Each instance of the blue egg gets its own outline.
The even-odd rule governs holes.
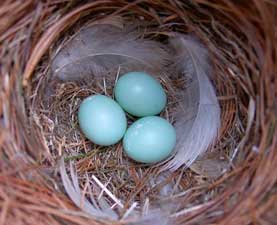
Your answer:
[[[151,76],[143,72],[130,72],[120,77],[116,84],[114,94],[115,92],[115,97],[117,101],[125,111],[132,115],[139,117],[149,116],[153,116],[159,114],[165,107],[167,99],[165,92],[159,82]]]
[[[160,117],[156,116],[148,116],[140,119],[133,123],[127,130],[124,136],[123,141],[123,146],[126,153],[129,157],[136,161],[144,163],[155,163],[165,159],[171,154],[175,146],[176,142],[176,133],[174,127],[166,120]]]
[[[90,140],[96,144],[104,146],[112,145],[118,142],[123,136],[126,130],[127,126],[127,122],[125,114],[122,108],[112,99],[103,95],[95,95],[86,98],[81,104],[79,109],[78,116],[79,124],[81,129],[86,137]]]

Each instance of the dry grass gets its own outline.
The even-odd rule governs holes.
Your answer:
[[[149,200],[155,204],[170,201],[177,205],[169,218],[173,224],[273,224],[276,219],[276,186],[277,148],[276,109],[277,37],[275,24],[277,12],[274,1],[260,1],[256,0],[245,2],[195,0],[191,3],[181,3],[181,1],[137,1],[131,4],[123,0],[115,1],[95,1],[88,3],[73,1],[51,1],[42,3],[30,0],[22,2],[5,0],[0,7],[0,52],[1,56],[0,107],[0,224],[116,224],[125,222],[99,221],[78,210],[64,193],[57,167],[62,155],[66,161],[75,160],[81,188],[86,189],[86,175],[95,175],[116,197],[124,202],[125,212],[135,200],[142,205]],[[99,81],[88,81],[76,83],[61,83],[50,81],[48,74],[49,60],[55,51],[74,30],[88,21],[112,14],[124,16],[129,19],[142,17],[153,24],[151,32],[152,37],[162,39],[170,30],[195,33],[207,46],[212,56],[215,72],[214,82],[217,88],[222,113],[221,117],[222,125],[215,152],[202,159],[189,170],[179,170],[172,174],[159,174],[159,168],[140,165],[124,157],[121,144],[106,148],[100,148],[87,141],[77,128],[76,113],[81,100],[87,96],[96,93],[103,93],[112,96],[113,80]],[[168,108],[164,116],[174,121],[173,112],[176,99],[172,90],[183,82],[161,80],[170,97]],[[220,162],[225,173],[215,179],[202,166]],[[160,193],[169,186],[173,187],[165,196]],[[101,195],[101,188],[94,188],[95,195]],[[165,178],[159,183],[154,182],[163,175]],[[111,202],[113,201],[104,193],[104,197]]]

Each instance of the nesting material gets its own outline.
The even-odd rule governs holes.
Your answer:
[[[276,220],[276,199],[274,190],[277,178],[274,171],[277,166],[276,141],[275,85],[276,75],[276,36],[274,32],[277,6],[272,0],[234,2],[197,0],[187,1],[111,1],[41,1],[29,0],[25,2],[4,0],[0,7],[0,129],[0,224],[38,224],[41,220],[45,224],[152,224],[273,224]],[[87,96],[101,94],[114,98],[113,88],[121,75],[132,70],[142,70],[154,76],[162,85],[168,97],[168,103],[161,115],[179,130],[185,129],[183,124],[190,124],[187,135],[178,132],[178,139],[183,138],[182,144],[197,149],[196,154],[173,155],[166,161],[151,166],[134,162],[123,153],[121,143],[108,147],[101,147],[86,139],[78,127],[77,114],[80,104]],[[99,37],[93,49],[83,47],[81,56],[74,48],[87,46],[92,37]],[[209,126],[200,129],[197,122],[215,122],[208,136],[203,137]],[[106,31],[117,35],[118,43],[107,41]],[[201,134],[203,142],[188,142],[188,135],[199,139]],[[186,115],[195,115],[186,122],[180,119],[186,110]],[[206,109],[213,113],[206,114],[206,121],[198,120]],[[192,102],[187,101],[185,90],[195,97]],[[76,44],[59,56],[72,40]],[[87,54],[92,54],[85,61],[75,62]],[[128,126],[137,119],[128,115]],[[220,105],[220,126],[216,123]],[[124,55],[133,49],[131,57]],[[61,56],[65,60],[55,61]],[[218,103],[211,100],[216,96]],[[180,105],[189,106],[182,110]],[[106,46],[110,51],[103,51]],[[118,47],[122,50],[114,51]],[[80,35],[81,39],[75,40]]]
[[[131,29],[122,24],[120,28],[110,23],[110,21],[101,21],[101,24],[94,23],[87,28],[83,28],[67,42],[55,57],[51,65],[52,73],[52,77],[57,77],[61,80],[66,81],[87,79],[92,80],[95,78],[99,80],[108,78],[108,76],[114,76],[115,72],[120,69],[118,76],[122,75],[123,67],[129,71],[127,72],[147,70],[147,66],[155,74],[168,79],[179,74],[189,81],[183,89],[179,90],[178,97],[178,108],[174,119],[177,132],[177,146],[175,150],[175,155],[167,164],[165,168],[175,170],[184,165],[188,167],[193,163],[198,156],[204,153],[215,139],[217,135],[220,125],[220,111],[214,88],[209,79],[212,74],[212,69],[207,51],[201,43],[191,36],[182,36],[179,34],[171,34],[178,37],[168,39],[171,45],[164,45],[155,41],[143,38],[137,27],[137,31],[132,33]],[[166,68],[171,65],[169,69]]]
[[[108,21],[99,23],[95,22],[87,27],[81,29],[68,41],[64,45],[57,53],[52,62],[50,68],[50,79],[55,80],[60,80],[61,83],[73,81],[80,85],[83,82],[103,82],[104,93],[108,96],[107,89],[111,90],[111,97],[113,94],[113,89],[118,79],[126,72],[141,71],[150,73],[156,75],[157,79],[171,80],[177,77],[187,81],[185,85],[178,89],[177,95],[173,86],[169,86],[169,89],[173,90],[172,97],[176,101],[170,114],[166,111],[168,119],[171,119],[177,131],[177,145],[171,157],[160,163],[156,167],[162,171],[170,170],[169,174],[181,167],[188,168],[199,156],[203,155],[214,142],[220,127],[220,112],[219,105],[214,88],[210,80],[213,72],[209,57],[206,48],[195,38],[191,35],[183,35],[176,33],[172,33],[168,39],[169,44],[160,42],[143,37],[139,31],[139,27],[133,27],[136,31],[131,32],[131,29],[126,25],[123,22],[120,27],[113,25]],[[67,175],[63,174],[63,182],[66,188],[68,194],[77,205],[75,194],[70,190],[78,187],[75,180],[72,187],[65,178]],[[155,186],[160,183],[159,177],[148,180]],[[122,217],[122,209],[115,208],[113,213],[119,213]],[[108,150],[102,149],[102,154],[111,154]],[[112,203],[106,202],[107,207],[114,208]],[[168,101],[168,111],[173,102]],[[134,213],[138,209],[142,210],[141,206],[135,208]],[[63,166],[60,173],[66,173]],[[140,199],[139,203],[143,204],[144,200]],[[127,207],[128,205],[125,200],[123,204]],[[114,146],[110,151],[117,150]],[[141,162],[151,162],[145,159]],[[106,82],[110,80],[114,80],[114,82]],[[172,147],[165,151],[171,151]],[[96,211],[96,205],[92,206]],[[92,215],[96,216],[93,210]],[[105,216],[109,218],[109,213]],[[88,90],[92,87],[87,86]],[[152,189],[151,184],[148,188]],[[156,209],[157,206],[150,208]],[[169,189],[168,192],[174,191]],[[130,216],[134,215],[129,212]],[[175,145],[175,137],[173,141]],[[122,161],[119,165],[123,165]],[[128,179],[124,181],[128,183]]]

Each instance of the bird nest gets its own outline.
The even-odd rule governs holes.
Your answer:
[[[0,224],[182,224],[272,224],[277,220],[276,189],[277,146],[276,111],[276,76],[277,40],[275,23],[277,4],[271,0],[241,2],[229,1],[146,1],[59,1],[39,2],[31,0],[27,1],[7,1],[0,6],[1,77],[0,88],[0,144],[1,152],[0,197],[1,209]],[[192,35],[198,39],[208,50],[213,71],[212,82],[215,88],[221,111],[221,126],[214,144],[206,153],[201,155],[193,164],[172,171],[163,169],[161,165],[147,165],[137,163],[127,158],[122,149],[121,143],[108,147],[101,147],[93,144],[84,137],[78,128],[77,115],[78,108],[83,98],[96,93],[113,96],[113,88],[121,68],[111,72],[110,76],[97,79],[58,80],[53,78],[50,69],[53,58],[72,36],[84,26],[107,18],[117,24],[119,17],[129,24],[135,24],[141,34],[149,39],[164,43],[173,32]],[[181,77],[159,76],[159,80],[168,94],[168,105],[161,115],[174,123],[178,101],[178,91],[184,88],[190,82]],[[127,121],[131,123],[135,120],[130,116]]]

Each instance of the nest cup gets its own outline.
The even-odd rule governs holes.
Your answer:
[[[0,191],[1,213],[0,224],[130,224],[252,224],[274,224],[277,218],[276,193],[276,171],[277,163],[276,142],[277,138],[276,123],[276,51],[276,3],[270,0],[241,2],[229,1],[216,2],[195,0],[186,2],[176,1],[97,1],[87,2],[71,1],[59,1],[44,3],[30,0],[26,1],[4,2],[0,9],[1,74],[0,137],[1,158]],[[130,23],[140,23],[144,35],[156,41],[165,42],[171,32],[177,32],[194,35],[207,47],[213,67],[213,76],[212,81],[216,89],[221,111],[221,127],[214,147],[204,156],[200,158],[189,168],[181,168],[173,173],[160,171],[158,166],[141,165],[130,160],[123,154],[121,144],[105,148],[97,146],[86,140],[79,130],[76,117],[79,104],[86,96],[97,93],[112,96],[116,72],[113,79],[102,80],[84,79],[77,81],[63,82],[52,79],[49,66],[54,55],[80,28],[94,21],[111,17],[119,17]],[[175,79],[166,80],[158,76],[168,95],[168,106],[162,116],[173,119],[176,102],[176,90],[183,87],[186,81]],[[73,180],[74,185],[79,187],[77,203],[66,191],[60,173],[60,163],[63,156],[64,170],[77,178],[78,184]],[[90,194],[97,199],[96,206],[109,214],[109,208],[112,204],[117,215],[116,219],[93,216],[87,211]],[[129,123],[135,119],[130,116]]]

